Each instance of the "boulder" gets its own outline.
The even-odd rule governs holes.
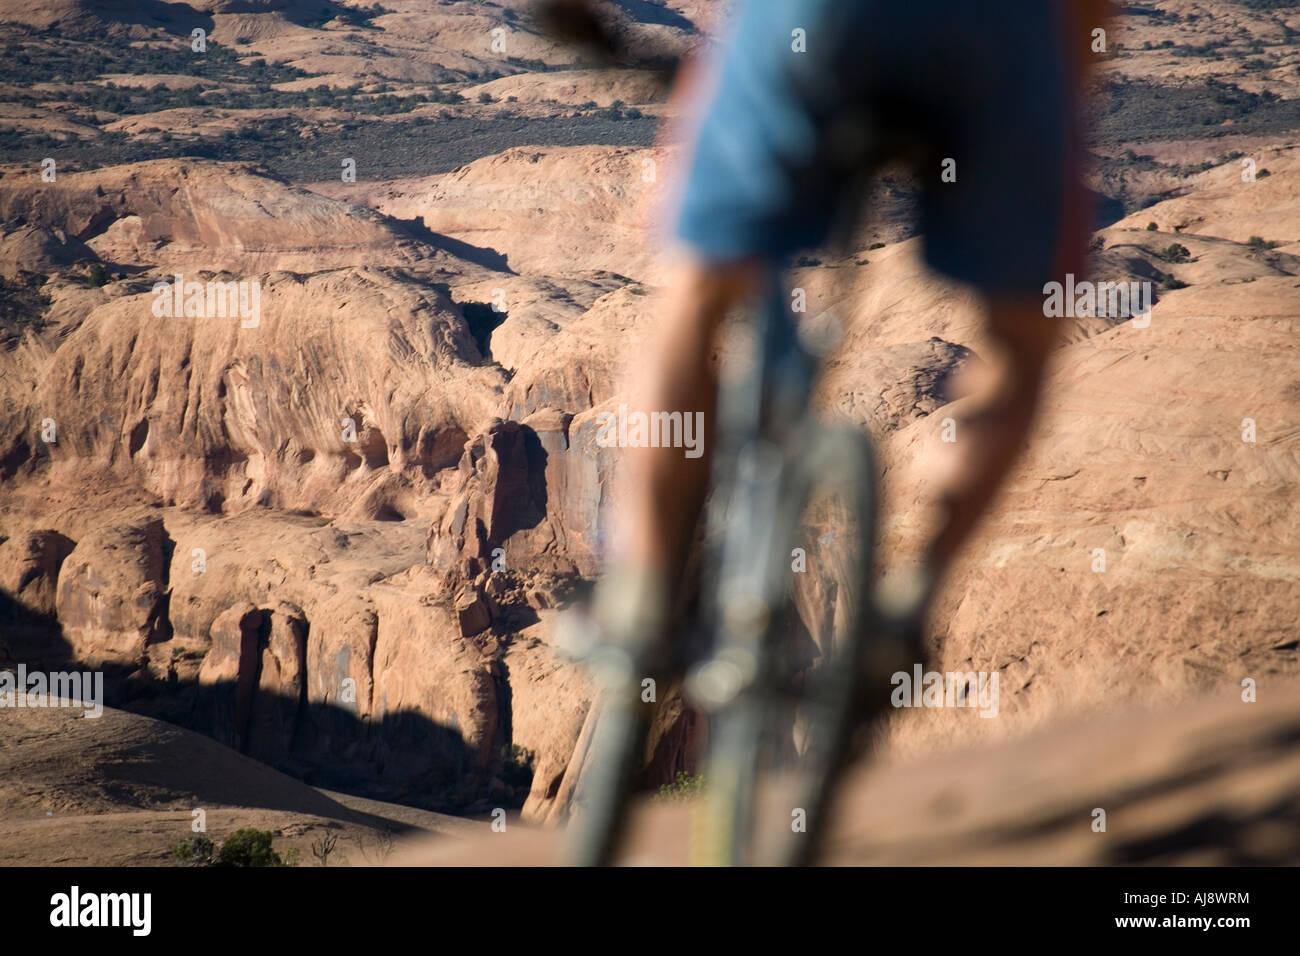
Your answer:
[[[472,589],[466,589],[455,600],[455,608],[459,630],[462,637],[472,637],[490,627],[492,616],[488,602],[484,595]]]
[[[8,540],[0,540],[0,659],[36,661],[63,656],[68,649],[61,642],[51,639],[51,631],[58,627],[55,619],[58,575],[65,560],[75,547],[75,542],[52,528],[22,531]]]
[[[148,518],[126,523],[115,523],[98,528],[81,539],[64,561],[59,575],[55,602],[59,621],[73,657],[91,667],[107,664],[133,668],[143,662],[148,644],[160,642],[171,635],[167,614],[168,594],[168,566],[171,544],[160,518]]]

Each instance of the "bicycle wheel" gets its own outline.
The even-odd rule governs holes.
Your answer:
[[[805,804],[810,829],[820,823],[826,798],[821,779],[835,762],[852,709],[853,675],[861,652],[857,640],[871,611],[867,597],[876,527],[875,460],[868,438],[854,429],[799,428],[783,452],[756,441],[740,456],[725,514],[714,615],[717,638],[713,655],[691,680],[694,696],[713,710],[703,814],[696,826],[697,861],[721,866],[750,863],[758,775],[763,756],[778,746],[778,718],[801,696],[812,727],[812,745],[804,764],[809,783]],[[841,570],[842,584],[836,597],[842,622],[823,649],[806,694],[800,696],[791,683],[790,634],[783,614],[791,595],[791,554],[813,497],[828,497],[841,503],[839,526],[851,555]]]

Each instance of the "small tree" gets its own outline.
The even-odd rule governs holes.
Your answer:
[[[215,850],[214,844],[206,835],[197,834],[189,837],[173,846],[172,851],[173,856],[184,865],[193,866],[207,866],[212,864]]]
[[[334,852],[338,838],[336,834],[327,833],[312,842],[311,849],[312,855],[317,859],[322,867],[329,866],[329,856]]]
[[[285,864],[279,855],[272,848],[273,834],[269,831],[252,828],[242,828],[229,835],[223,843],[215,864],[224,867],[277,867]]]

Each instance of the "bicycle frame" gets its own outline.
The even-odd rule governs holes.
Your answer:
[[[830,795],[825,777],[837,775],[845,728],[852,722],[866,636],[877,617],[869,597],[877,504],[875,458],[868,438],[857,429],[835,430],[821,426],[809,414],[809,402],[819,363],[800,342],[778,263],[770,263],[756,320],[755,355],[746,380],[722,396],[722,446],[717,457],[709,539],[720,543],[706,592],[716,600],[707,623],[716,638],[713,657],[696,668],[693,683],[700,698],[714,710],[703,817],[696,829],[707,838],[698,862],[738,865],[750,862],[749,844],[753,834],[756,773],[774,705],[788,701],[787,675],[779,673],[780,615],[789,598],[791,546],[796,542],[804,509],[818,487],[837,486],[860,523],[849,576],[858,597],[839,647],[828,645],[807,706],[813,708],[815,733],[804,800],[810,830],[783,853],[787,862],[808,862],[813,856]]]
[[[687,676],[688,696],[713,713],[702,831],[707,839],[697,862],[737,865],[749,862],[757,771],[773,704],[789,700],[786,676],[778,672],[780,632],[778,617],[789,599],[789,557],[805,508],[818,488],[836,488],[860,523],[849,574],[852,603],[845,630],[827,643],[807,701],[816,725],[801,802],[809,828],[785,848],[784,862],[799,864],[814,860],[837,779],[847,762],[849,741],[863,714],[863,677],[874,651],[889,651],[872,640],[891,631],[876,605],[871,588],[877,508],[875,456],[869,439],[857,428],[832,429],[816,424],[807,411],[819,363],[800,342],[782,279],[781,263],[768,262],[755,321],[754,356],[744,380],[723,392],[706,539],[713,551],[705,575],[701,614],[705,633],[713,637],[708,658],[695,662]],[[594,762],[583,811],[572,825],[576,862],[595,866],[613,860],[650,718],[636,691],[641,676],[664,668],[665,649],[646,646],[633,626],[604,652],[606,681],[588,758]]]

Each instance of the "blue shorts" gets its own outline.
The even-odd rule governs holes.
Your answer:
[[[856,214],[857,189],[885,161],[907,159],[918,173],[926,261],[941,273],[991,292],[1040,292],[1044,283],[1057,277],[1069,203],[1077,203],[1080,143],[1059,0],[742,0],[714,63],[717,86],[698,133],[678,223],[678,236],[706,260],[721,261],[760,255],[782,256],[824,244],[844,213]],[[953,182],[944,182],[945,160],[952,160]]]

